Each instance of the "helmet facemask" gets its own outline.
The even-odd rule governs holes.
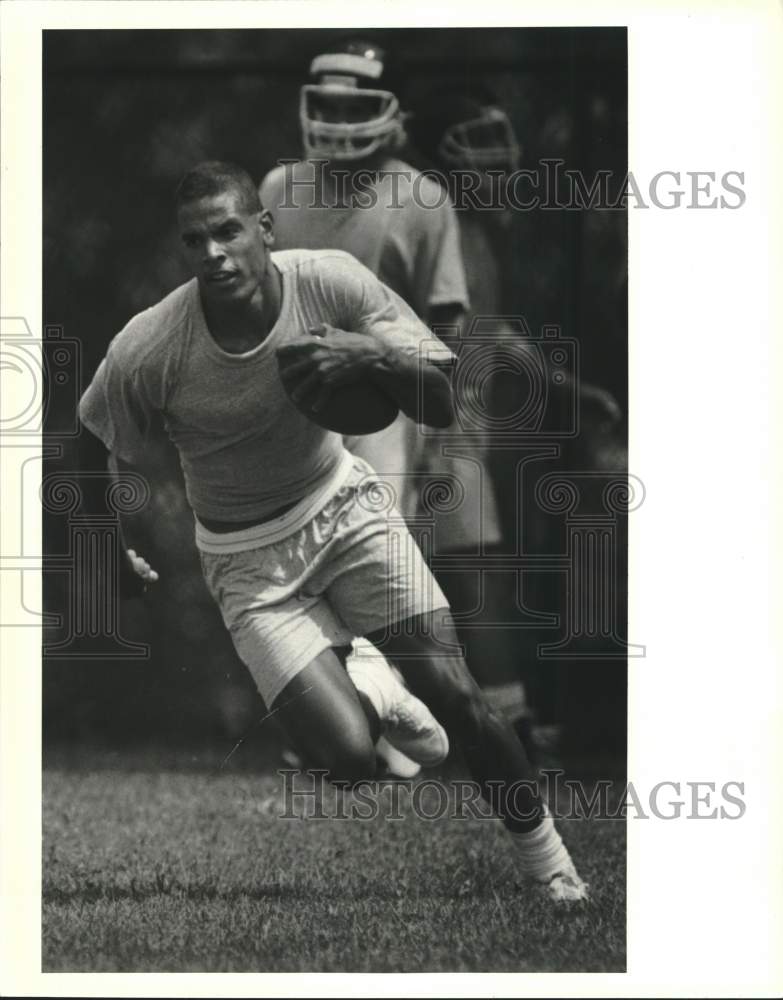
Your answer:
[[[512,172],[518,169],[521,152],[511,123],[505,112],[498,108],[485,107],[479,117],[451,125],[444,133],[437,151],[445,164],[452,168],[470,168],[479,170],[498,169]]]
[[[319,157],[334,160],[354,160],[366,158],[382,148],[399,149],[404,141],[404,129],[398,100],[390,91],[363,89],[343,82],[303,85],[300,94],[300,118],[305,154],[309,158]]]

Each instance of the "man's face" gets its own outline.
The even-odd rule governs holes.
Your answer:
[[[273,242],[271,223],[269,212],[249,213],[242,207],[240,193],[230,190],[181,205],[178,215],[179,231],[185,252],[203,294],[214,301],[250,299],[262,284],[267,264],[267,253]]]
[[[356,94],[338,92],[327,96],[313,95],[310,100],[310,110],[315,120],[331,123],[357,124],[371,120],[381,113],[381,101]]]

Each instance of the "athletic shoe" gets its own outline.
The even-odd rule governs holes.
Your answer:
[[[420,765],[430,767],[440,764],[447,758],[449,750],[449,742],[445,731],[426,706],[394,678],[397,693],[383,720],[383,734],[391,745],[400,752]]]
[[[382,777],[411,779],[417,776],[421,770],[421,766],[391,745],[385,737],[381,736],[375,745],[376,753],[383,767]]]
[[[382,734],[391,746],[416,763],[425,766],[435,766],[447,758],[449,747],[446,733],[426,706],[410,692],[398,678],[387,660],[374,649],[369,655],[349,656],[346,665],[349,675],[356,688],[365,694],[376,710],[382,729]]]
[[[569,868],[555,875],[542,885],[546,894],[553,903],[565,903],[585,901],[589,900],[589,886],[581,879],[572,863]]]

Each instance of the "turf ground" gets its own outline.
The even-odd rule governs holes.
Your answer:
[[[225,770],[134,768],[132,763],[122,768],[48,767],[44,774],[43,884],[43,970],[49,971],[622,971],[625,963],[625,839],[623,823],[599,820],[562,822],[563,836],[592,892],[592,903],[557,911],[519,881],[510,839],[496,820],[419,819],[412,813],[409,794],[400,798],[402,820],[285,820],[281,778],[275,774]]]

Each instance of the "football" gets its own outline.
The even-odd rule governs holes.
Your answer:
[[[328,400],[314,413],[304,401],[297,402],[290,394],[298,382],[286,376],[286,368],[278,356],[278,365],[282,383],[296,408],[310,420],[323,428],[348,436],[371,434],[384,429],[393,423],[399,412],[397,404],[380,388],[368,380],[339,386]]]

